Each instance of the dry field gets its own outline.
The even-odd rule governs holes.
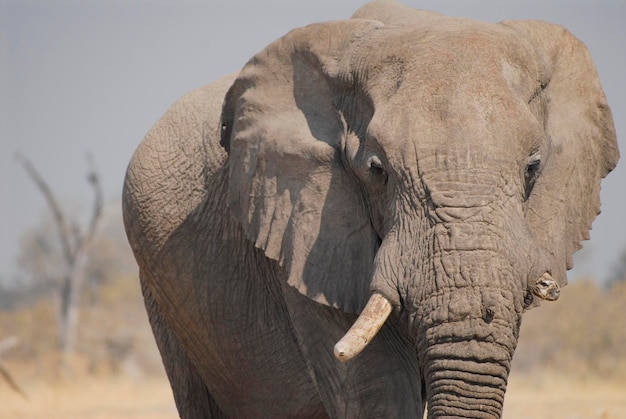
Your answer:
[[[171,419],[178,418],[168,383],[165,379],[150,379],[144,380],[116,377],[117,378],[84,379],[74,382],[69,381],[53,385],[40,383],[23,384],[28,400],[8,390],[6,386],[0,387],[0,418],[31,419],[136,419]]]
[[[520,377],[512,374],[505,399],[504,418],[509,419],[626,419],[626,385],[622,383],[618,384],[610,384],[601,382],[597,380],[588,381],[559,379],[552,376],[536,376]]]
[[[24,387],[30,397],[26,400],[12,392],[4,385],[0,387],[0,418],[42,418],[77,419],[81,418],[96,419],[114,418],[119,419],[172,419],[177,417],[167,382],[163,379],[155,378],[144,380],[117,377],[104,379],[85,379],[52,386],[41,383],[25,383]],[[626,418],[626,385],[609,385],[596,382],[575,382],[549,377],[516,378],[512,375],[505,405],[504,419],[617,419]]]
[[[15,335],[22,344],[4,355],[2,361],[28,396],[27,400],[11,390],[0,376],[0,419],[80,419],[156,419],[177,418],[169,386],[162,372],[161,362],[148,325],[138,289],[126,299],[112,292],[109,305],[92,304],[82,313],[81,352],[72,365],[78,378],[60,380],[58,372],[59,358],[55,351],[54,312],[51,302],[29,305],[20,310],[0,312],[0,337]],[[581,281],[568,286],[557,304],[549,304],[525,314],[520,341],[516,352],[504,409],[504,419],[626,419],[626,324],[623,317],[626,304],[626,280],[606,291],[589,281]],[[569,373],[568,377],[548,372],[555,370]]]

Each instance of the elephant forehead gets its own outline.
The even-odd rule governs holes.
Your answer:
[[[364,50],[358,50],[352,56],[358,56],[358,61],[351,60],[351,64],[366,75],[371,92],[381,99],[403,89],[428,89],[432,91],[446,91],[451,85],[448,80],[452,79],[460,83],[472,83],[482,79],[492,84],[500,81],[519,90],[521,94],[531,97],[534,91],[532,79],[537,80],[538,67],[535,50],[529,43],[509,28],[502,25],[456,18],[445,18],[437,21],[437,25],[420,25],[389,28],[377,31],[369,40],[361,45]],[[528,72],[531,77],[521,77],[520,74]]]
[[[369,73],[368,85],[376,110],[368,129],[369,134],[383,141],[412,141],[431,138],[446,142],[476,140],[481,144],[498,145],[496,138],[541,136],[541,129],[527,105],[538,89],[538,69],[532,48],[508,30],[497,25],[478,22],[463,29],[457,26],[432,29],[403,30],[394,35],[389,33],[381,46],[399,44],[398,49],[389,47],[371,62],[374,70]],[[387,134],[391,126],[394,133],[393,138]]]
[[[389,103],[378,107],[368,127],[368,134],[384,151],[391,164],[397,163],[405,167],[415,165],[419,161],[423,163],[425,158],[431,158],[439,169],[465,168],[470,169],[475,168],[496,169],[495,165],[511,166],[526,159],[535,144],[539,144],[544,136],[541,123],[532,113],[525,102],[507,92],[500,92],[480,81],[465,92],[461,86],[453,93],[438,95],[430,89],[420,92],[405,92],[397,95]]]

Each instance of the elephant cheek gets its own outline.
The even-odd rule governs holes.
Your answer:
[[[402,273],[404,264],[402,260],[398,260],[398,255],[402,254],[401,249],[401,243],[393,234],[383,241],[374,261],[372,280],[370,284],[370,292],[377,293],[383,296],[395,307],[400,307],[402,302],[406,296],[401,296],[400,291],[400,285],[405,283],[406,278]]]

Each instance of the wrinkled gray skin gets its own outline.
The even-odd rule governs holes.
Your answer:
[[[499,417],[523,311],[533,304],[533,286],[547,272],[560,287],[566,284],[566,271],[599,210],[600,180],[616,165],[618,154],[612,117],[587,49],[564,28],[538,21],[513,21],[491,24],[409,9],[395,2],[367,4],[349,20],[318,24],[294,30],[253,57],[237,77],[227,77],[181,98],[161,119],[142,142],[129,165],[124,188],[124,214],[127,233],[138,262],[147,309],[181,417],[421,417],[427,402],[430,417]],[[342,364],[333,355],[333,346],[352,324],[374,290],[384,295],[396,308],[379,333],[359,356]]]

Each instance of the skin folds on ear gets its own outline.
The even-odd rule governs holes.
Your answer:
[[[388,0],[367,5],[355,14],[358,19],[314,25],[292,31],[252,58],[244,68],[226,96],[222,114],[222,144],[229,153],[229,206],[248,238],[259,248],[286,268],[289,284],[316,301],[348,311],[361,311],[369,296],[369,282],[379,239],[374,231],[357,182],[344,168],[339,151],[342,137],[346,134],[346,117],[338,105],[342,95],[353,94],[357,86],[347,80],[365,58],[356,54],[367,50],[366,42],[383,24],[369,19],[376,17],[392,27],[430,25],[444,16],[422,11],[398,12],[398,7],[386,8]],[[537,93],[530,98],[530,104],[544,129],[549,151],[542,159],[542,167],[526,203],[526,217],[547,263],[546,269],[560,287],[566,283],[566,270],[572,267],[572,255],[587,237],[592,222],[599,211],[600,180],[615,166],[619,156],[611,114],[589,54],[583,44],[561,27],[537,21],[506,21],[502,26],[514,32],[536,58],[527,74],[533,74],[528,83],[537,83]]]
[[[229,207],[251,241],[269,257],[280,262],[288,274],[288,283],[313,300],[351,312],[359,312],[368,300],[372,263],[378,244],[378,239],[371,225],[358,185],[341,163],[339,145],[345,130],[343,118],[335,103],[340,57],[365,33],[376,29],[381,24],[371,21],[344,21],[313,25],[292,31],[255,56],[244,68],[226,96],[222,116],[222,144],[229,152]]]
[[[540,100],[546,137],[550,141],[551,155],[529,198],[527,216],[534,234],[539,240],[551,261],[551,273],[560,286],[567,284],[565,271],[573,267],[572,256],[581,246],[580,242],[588,238],[592,222],[599,212],[600,181],[616,166],[619,156],[612,116],[589,53],[585,46],[569,32],[560,26],[540,21],[506,21],[501,23],[516,31],[534,47],[540,73],[542,90],[533,100]]]

